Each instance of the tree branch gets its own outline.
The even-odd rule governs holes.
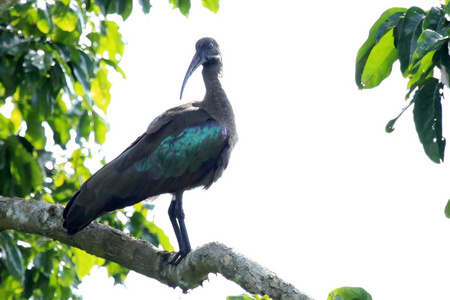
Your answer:
[[[4,197],[0,196],[0,231],[10,229],[22,232],[43,235],[65,244],[79,248],[93,255],[112,261],[129,269],[155,279],[171,287],[179,287],[184,291],[198,287],[207,277],[209,273],[220,273],[226,278],[238,284],[249,293],[263,295],[268,295],[273,299],[289,299],[308,300],[313,299],[298,290],[292,285],[280,279],[277,275],[261,266],[255,262],[220,243],[214,242],[204,245],[192,252],[176,267],[167,264],[173,252],[159,250],[150,243],[133,237],[125,233],[102,224],[94,222],[85,229],[73,236],[68,236],[62,226],[63,205],[53,205],[46,202]]]

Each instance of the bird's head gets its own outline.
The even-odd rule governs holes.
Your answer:
[[[213,63],[218,63],[222,64],[222,60],[220,48],[218,44],[214,39],[209,37],[205,37],[197,41],[196,46],[196,52],[186,73],[182,86],[180,96],[180,100],[182,97],[183,91],[186,84],[189,78],[200,65],[205,65]]]

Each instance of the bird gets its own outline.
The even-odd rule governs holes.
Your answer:
[[[167,110],[152,121],[145,132],[140,136],[116,158],[104,166],[84,182],[69,201],[63,212],[63,225],[69,235],[73,235],[82,230],[98,217],[110,212],[130,206],[150,198],[154,198],[162,194],[171,194],[172,198],[168,212],[171,223],[177,239],[179,250],[168,263],[177,266],[192,251],[185,223],[185,215],[183,209],[183,192],[202,186],[207,189],[222,176],[229,163],[231,153],[238,139],[233,109],[220,81],[223,67],[221,50],[216,40],[210,37],[205,37],[197,41],[195,46],[196,52],[188,68],[181,87],[180,99],[182,99],[185,86],[191,76],[199,66],[203,66],[202,73],[206,92],[203,100],[190,102]]]

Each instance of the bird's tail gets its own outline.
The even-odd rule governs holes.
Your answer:
[[[79,196],[84,197],[88,195],[83,195],[83,191],[77,191],[66,206],[63,212],[63,226],[67,231],[68,235],[73,235],[78,232],[85,228],[96,216],[91,214],[87,211],[86,206],[81,205],[76,201]]]

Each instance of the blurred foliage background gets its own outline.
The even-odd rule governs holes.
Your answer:
[[[133,9],[133,0],[66,0],[58,1],[31,0],[27,1],[10,1],[0,8],[0,195],[65,204],[79,187],[91,174],[85,163],[100,158],[98,150],[104,141],[109,126],[105,116],[111,99],[108,73],[117,72],[126,77],[119,65],[125,47],[117,20],[127,20]],[[117,283],[123,283],[129,271],[121,266],[90,255],[81,250],[63,245],[45,237],[4,230],[0,235],[0,299],[81,299],[76,290],[78,285],[94,266],[104,266]],[[99,221],[169,250],[173,249],[163,231],[146,218],[151,205],[140,203],[132,208],[106,215]],[[183,14],[188,17],[190,0],[169,0]],[[203,1],[203,5],[214,12],[218,11],[218,1]],[[138,0],[143,13],[149,13],[151,6],[149,0]]]

